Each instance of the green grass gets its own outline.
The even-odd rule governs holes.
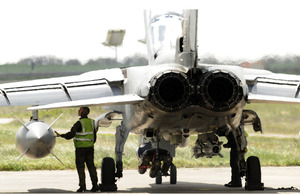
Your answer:
[[[56,145],[53,152],[62,160],[65,166],[61,165],[51,154],[43,159],[29,159],[24,157],[13,166],[13,162],[20,156],[15,147],[15,135],[21,124],[15,120],[12,123],[0,125],[0,170],[13,170],[17,171],[28,170],[46,170],[75,169],[75,159],[73,142],[60,138],[56,139]],[[248,151],[247,156],[255,155],[260,157],[262,166],[300,166],[300,140],[296,138],[264,137],[258,136],[248,136]],[[298,119],[300,107],[293,105],[282,105],[252,104],[245,108],[256,110],[262,121],[265,134],[275,134],[298,135],[300,128],[300,124]],[[191,141],[189,147],[177,149],[174,163],[179,167],[218,167],[229,166],[229,149],[224,149],[220,152],[224,155],[224,158],[219,157],[194,159],[192,149],[197,136],[191,136]],[[39,112],[40,119],[50,124],[62,113],[64,114],[53,127],[54,130],[61,131],[69,130],[78,119],[77,112],[78,109],[56,109],[58,110],[42,111]],[[98,139],[95,146],[95,162],[97,167],[101,167],[101,161],[103,157],[109,156],[114,158],[114,152],[115,138],[113,134],[98,134]],[[137,168],[138,162],[136,156],[136,149],[138,145],[138,141],[137,135],[130,135],[125,145],[125,149],[123,158],[124,168],[129,169],[133,169]],[[32,112],[26,111],[26,107],[6,107],[1,109],[0,118],[4,118],[11,117],[12,112],[25,122],[29,120]],[[92,107],[90,117],[95,118],[105,112],[101,107]],[[115,132],[115,127],[121,122],[115,121],[110,128],[101,128],[100,131],[111,132]],[[252,133],[251,128],[247,128],[247,133]],[[226,139],[222,137],[222,141],[226,142]]]
[[[62,138],[57,138],[56,146],[53,152],[61,159],[65,166],[61,165],[52,155],[50,155],[42,159],[33,159],[23,158],[13,166],[12,163],[21,155],[17,152],[13,143],[3,143],[0,152],[1,157],[0,164],[0,171],[9,170],[19,171],[28,170],[48,170],[75,169],[75,162],[73,141],[68,141]],[[248,137],[249,144],[247,156],[255,155],[260,157],[262,167],[263,166],[300,166],[300,141],[294,138],[274,138],[256,137]],[[229,149],[223,149],[221,153],[224,155],[224,158],[219,157],[195,159],[192,155],[192,146],[197,136],[192,136],[192,140],[190,146],[185,148],[178,148],[176,152],[176,156],[174,159],[174,163],[179,167],[220,167],[229,166]],[[114,135],[108,134],[99,134],[95,147],[95,163],[97,167],[101,167],[101,162],[102,158],[109,156],[114,158]],[[129,169],[137,169],[138,163],[135,152],[137,147],[137,135],[130,135],[126,144],[123,158],[124,168]],[[14,141],[11,137],[9,142]],[[14,135],[10,135],[12,138]]]
[[[247,109],[251,109],[255,111],[256,111],[260,118],[262,123],[264,133],[282,134],[286,134],[295,135],[299,133],[300,129],[300,105],[284,104],[249,104],[244,108]]]
[[[27,80],[40,79],[58,77],[74,75],[78,75],[85,72],[99,70],[115,68],[122,68],[130,66],[128,65],[119,64],[113,65],[94,65],[90,64],[86,65],[35,65],[35,66],[34,70],[32,70],[30,65],[22,64],[8,64],[6,65],[0,65],[0,83],[4,83],[22,81]]]

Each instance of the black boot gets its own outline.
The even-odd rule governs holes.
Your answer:
[[[86,191],[86,187],[85,186],[81,186],[77,191],[78,192],[85,192]]]
[[[231,181],[232,182],[228,182],[230,183],[223,185],[226,187],[242,187],[242,184],[238,182],[235,183]]]
[[[92,189],[89,191],[94,192],[100,191],[99,190],[99,189],[98,185],[93,185]]]

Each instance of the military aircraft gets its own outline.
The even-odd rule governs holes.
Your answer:
[[[173,163],[176,147],[186,147],[189,143],[190,135],[195,134],[199,136],[193,149],[195,158],[221,156],[222,142],[218,139],[232,132],[237,146],[237,154],[239,158],[240,175],[246,177],[246,189],[262,189],[260,163],[258,157],[249,157],[246,161],[247,142],[244,130],[244,125],[252,125],[255,132],[262,132],[260,119],[255,111],[243,109],[247,103],[300,103],[299,94],[300,76],[281,74],[275,74],[266,70],[258,70],[226,65],[209,65],[200,63],[198,59],[197,28],[198,10],[185,10],[178,12],[167,11],[163,12],[145,11],[145,18],[146,40],[148,51],[149,65],[145,66],[124,68],[116,68],[89,72],[76,76],[1,84],[0,106],[18,106],[29,105],[35,116],[30,125],[41,123],[37,115],[37,110],[101,105],[110,110],[96,119],[98,126],[108,126],[116,115],[122,114],[122,124],[116,128],[115,159],[105,157],[102,162],[102,178],[101,191],[112,191],[117,189],[116,178],[121,178],[123,169],[122,158],[125,142],[130,132],[140,135],[140,145],[137,151],[140,162],[138,172],[143,175],[148,168],[150,177],[156,178],[156,183],[160,185],[162,176],[170,176],[170,184],[176,184],[177,176],[176,167]],[[37,125],[38,129],[43,130],[45,137],[35,136],[37,141],[23,146],[21,153],[26,154],[40,142],[55,137],[49,125]],[[30,155],[36,157],[41,156],[39,150],[51,151],[51,148],[41,147]],[[28,137],[21,133],[19,137],[26,144]],[[32,131],[23,124],[23,131]],[[51,141],[50,147],[55,147]]]

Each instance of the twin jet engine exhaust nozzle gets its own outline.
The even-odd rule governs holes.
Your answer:
[[[179,111],[191,105],[198,105],[213,111],[228,111],[234,107],[242,100],[243,94],[243,90],[241,82],[235,75],[229,72],[218,70],[214,70],[203,74],[199,74],[195,79],[182,72],[176,71],[166,71],[152,78],[149,99],[157,108],[169,112]]]

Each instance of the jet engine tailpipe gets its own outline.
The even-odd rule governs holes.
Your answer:
[[[186,75],[184,73],[175,71],[168,71],[154,77],[151,81],[151,90],[150,101],[157,107],[165,111],[171,112],[180,110],[188,106],[190,102],[190,97],[193,90],[192,90]]]
[[[204,105],[207,108],[214,111],[227,111],[231,109],[239,103],[243,96],[243,90],[241,86],[241,81],[234,75],[232,73],[219,70],[214,71],[205,73],[203,77],[200,82],[200,95],[201,101]]]

